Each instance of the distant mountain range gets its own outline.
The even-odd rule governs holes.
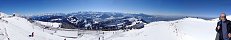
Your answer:
[[[67,14],[63,13],[58,13],[46,15],[37,15],[31,16],[30,15],[29,20],[35,20],[47,22],[55,22],[62,23],[62,24],[61,28],[74,29],[79,28],[77,29],[93,30],[111,30],[128,29],[138,29],[143,28],[145,24],[152,22],[159,21],[170,21],[180,19],[187,17],[193,17],[191,16],[169,16],[153,15],[147,15],[142,13],[138,14],[123,13],[113,12],[77,12],[75,13],[71,13]],[[197,17],[196,18],[208,19],[212,19],[213,18]]]

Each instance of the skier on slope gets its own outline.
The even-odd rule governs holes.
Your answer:
[[[32,32],[32,37],[34,37],[34,32]]]
[[[28,36],[30,37],[34,37],[34,33],[33,31],[31,35]]]

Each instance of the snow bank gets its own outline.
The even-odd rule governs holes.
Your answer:
[[[194,18],[185,18],[183,19],[182,19],[174,21],[164,22],[166,21],[153,22],[149,24],[145,25],[146,26],[142,29],[138,30],[132,30],[121,34],[117,37],[113,38],[110,39],[115,40],[214,40],[215,38],[216,33],[214,29],[216,26],[216,22],[218,21],[212,21],[200,19]]]

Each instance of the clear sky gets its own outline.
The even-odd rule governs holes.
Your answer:
[[[153,15],[181,15],[196,16],[213,17],[218,17],[221,12],[225,12],[230,15],[231,15],[231,0],[0,0],[0,11],[11,14],[14,13],[29,15],[32,14],[51,13],[69,13],[81,11],[87,11],[112,12],[133,13],[143,13]]]

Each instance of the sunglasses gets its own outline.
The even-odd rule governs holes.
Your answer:
[[[221,16],[221,18],[225,18],[225,16]]]

